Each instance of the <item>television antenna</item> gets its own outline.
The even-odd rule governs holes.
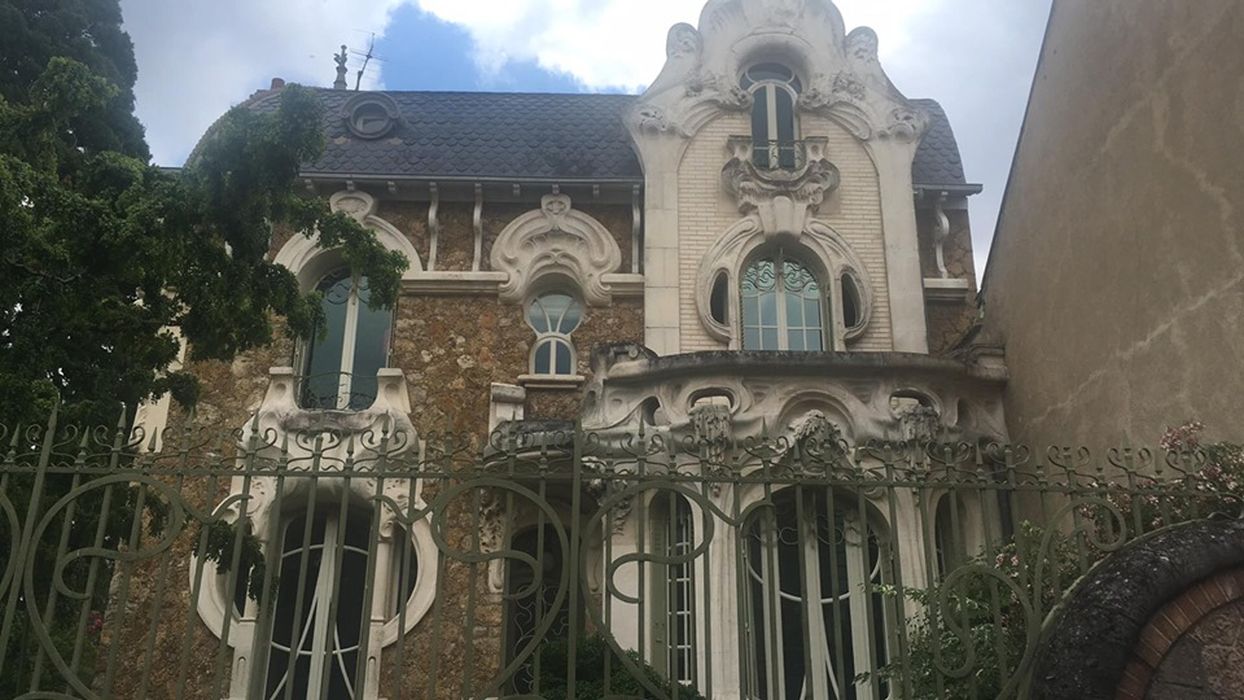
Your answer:
[[[369,32],[369,40],[366,52],[362,52],[357,50],[351,50],[352,54],[363,58],[363,63],[356,75],[356,80],[355,91],[359,91],[361,86],[361,81],[368,66],[372,59],[382,63],[385,60],[375,55],[374,51],[375,45],[375,32]]]

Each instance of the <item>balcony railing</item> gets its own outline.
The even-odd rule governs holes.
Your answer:
[[[665,438],[643,433],[605,439],[560,423],[507,432],[487,445],[474,436],[420,435],[382,428],[277,435],[256,423],[234,435],[181,427],[165,432],[161,452],[146,450],[153,437],[126,430],[82,430],[58,425],[54,418],[41,426],[0,429],[5,446],[0,461],[0,697],[265,698],[712,697],[1011,697],[1027,688],[1042,621],[1074,580],[1098,560],[1147,532],[1239,504],[1211,488],[1206,453],[1194,449],[1032,452],[1021,446],[921,442],[850,444],[827,423],[745,440]]]
[[[772,140],[753,143],[751,161],[758,169],[769,170],[777,169],[794,171],[803,168],[807,161],[807,150],[804,142],[795,140],[787,141]]]

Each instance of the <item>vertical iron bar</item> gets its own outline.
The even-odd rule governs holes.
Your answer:
[[[46,427],[35,474],[18,549],[14,555],[16,563],[10,586],[9,597],[6,603],[3,623],[0,627],[0,652],[7,650],[10,636],[13,628],[13,618],[20,593],[22,580],[18,575],[25,568],[29,569],[29,550],[42,498],[45,481],[59,415],[59,398],[53,405]],[[0,673],[3,673],[7,654],[0,653]],[[20,425],[14,431],[14,444],[16,444],[20,430]],[[26,571],[27,576],[31,573]]]
[[[571,506],[571,521],[568,536],[571,560],[567,580],[570,589],[569,632],[567,682],[567,700],[573,700],[576,696],[576,671],[577,645],[579,630],[578,606],[579,602],[579,585],[587,583],[580,574],[580,560],[579,543],[580,535],[583,439],[582,421],[576,420],[574,427],[574,449],[572,471]]]

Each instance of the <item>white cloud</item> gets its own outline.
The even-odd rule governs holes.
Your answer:
[[[444,21],[464,27],[474,39],[476,61],[487,72],[501,71],[508,61],[532,61],[543,68],[569,75],[589,89],[618,88],[637,90],[655,78],[664,61],[665,31],[676,22],[696,24],[705,0],[417,0],[420,8]],[[881,34],[883,59],[903,50],[923,16],[944,0],[892,0],[883,3],[872,0],[842,0],[838,3],[849,28],[866,23]]]
[[[335,77],[333,55],[343,42],[364,49],[370,32],[384,34],[391,12],[407,0],[303,0],[296,2],[265,0],[122,0],[126,29],[133,38],[140,76],[136,89],[139,114],[147,128],[147,137],[157,164],[180,165],[200,135],[228,108],[268,85],[272,77],[318,85],[329,85]],[[372,62],[364,79],[373,86],[381,84],[380,64]]]
[[[474,46],[465,47],[485,73],[503,74],[509,62],[527,61],[573,78],[587,90],[618,89],[637,91],[656,77],[663,63],[666,29],[678,21],[696,24],[704,0],[121,0],[139,63],[138,106],[157,163],[180,164],[203,132],[224,111],[276,77],[325,86],[334,78],[332,55],[343,41],[362,48],[370,31],[383,36],[394,10],[408,3],[469,32]],[[985,193],[972,199],[977,271],[981,273],[1026,100],[1050,0],[836,0],[848,29],[865,24],[878,32],[883,65],[900,90],[913,97],[936,97],[946,108],[959,141],[969,180],[986,184]],[[382,64],[372,63],[367,78],[370,87],[383,86]]]

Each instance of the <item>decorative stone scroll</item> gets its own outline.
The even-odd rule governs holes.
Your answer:
[[[603,277],[620,269],[622,258],[620,249],[612,234],[595,218],[572,208],[571,198],[563,194],[552,194],[542,197],[540,209],[519,216],[502,230],[492,248],[491,263],[493,269],[507,273],[508,277],[499,290],[500,299],[518,304],[533,292],[533,285],[540,279],[550,275],[564,277],[576,283],[588,305],[607,305],[611,302],[612,290]]]
[[[860,26],[847,34],[841,13],[830,0],[709,0],[701,13],[698,27],[678,23],[668,31],[665,66],[627,115],[626,123],[641,144],[646,136],[672,134],[689,138],[723,111],[744,111],[752,105],[750,95],[739,87],[738,75],[759,57],[789,63],[801,72],[805,87],[798,104],[800,110],[819,113],[841,124],[861,141],[886,140],[915,143],[927,127],[927,116],[895,88],[878,60],[878,37],[872,29]]]
[[[827,192],[831,192],[838,186],[840,179],[838,169],[825,157],[826,137],[810,138],[803,141],[804,164],[795,170],[757,168],[751,159],[752,143],[750,137],[731,137],[727,143],[732,156],[722,170],[723,185],[736,199],[741,213],[757,212],[763,229],[768,237],[782,234],[797,235],[803,230],[811,210],[819,206]]]

